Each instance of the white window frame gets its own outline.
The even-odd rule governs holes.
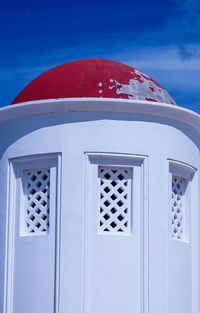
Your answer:
[[[47,154],[39,154],[35,155],[11,158],[9,159],[8,184],[8,214],[7,218],[6,243],[6,252],[5,284],[4,288],[5,292],[4,301],[4,313],[13,313],[13,293],[14,283],[13,279],[14,271],[14,245],[16,233],[15,234],[16,220],[16,209],[24,206],[24,196],[22,193],[22,181],[20,175],[24,170],[30,169],[36,169],[44,167],[48,167],[52,169],[51,174],[51,179],[55,184],[53,193],[55,197],[54,201],[55,215],[55,229],[56,233],[55,246],[56,251],[55,262],[56,267],[55,270],[55,313],[58,313],[59,299],[59,280],[60,246],[60,222],[60,210],[61,170],[61,165],[62,159],[60,153],[51,153]],[[41,236],[23,236],[21,240],[38,240]],[[21,237],[21,228],[19,227],[18,230],[18,236]],[[21,222],[21,209],[18,224],[20,226]]]
[[[169,226],[170,224],[170,230],[169,232],[172,240],[176,240],[180,242],[186,242],[184,243],[190,242],[191,232],[191,215],[192,203],[191,199],[192,195],[191,192],[191,187],[192,181],[195,171],[192,167],[183,163],[176,161],[169,160],[169,203],[170,221]],[[182,238],[180,239],[173,238],[172,235],[171,222],[172,224],[172,206],[171,202],[172,192],[172,177],[175,176],[182,178],[185,182],[186,186],[185,187],[185,192],[183,196],[183,209],[182,213],[183,217],[183,229]]]
[[[169,177],[169,222],[169,241],[174,241],[174,243],[181,245],[186,245],[190,244],[191,246],[192,275],[192,312],[199,313],[200,285],[200,272],[199,265],[200,249],[199,244],[200,228],[199,199],[199,194],[197,168],[189,164],[176,160],[168,159]],[[172,178],[172,174],[182,177],[188,180],[188,183],[186,193],[185,205],[188,206],[186,210],[186,215],[188,219],[188,224],[186,230],[186,237],[182,240],[175,240],[172,238],[171,225],[171,198]]]
[[[149,301],[149,189],[148,156],[143,155],[115,153],[97,152],[85,152],[85,177],[86,181],[85,186],[85,192],[84,229],[84,263],[83,286],[84,293],[83,296],[83,312],[87,312],[89,289],[88,277],[89,273],[88,262],[87,255],[88,257],[88,247],[87,243],[88,233],[88,227],[91,227],[88,223],[88,208],[91,202],[90,186],[91,184],[91,177],[95,177],[98,178],[98,167],[101,166],[132,167],[133,171],[132,197],[139,197],[136,202],[140,204],[140,224],[141,252],[140,264],[141,286],[141,312],[148,313]],[[123,235],[126,236],[134,235],[134,231],[136,231],[133,216],[131,213],[131,226],[130,233]],[[97,203],[96,209],[97,222],[98,220],[98,208],[99,203]],[[133,211],[135,199],[133,198],[132,209]],[[97,233],[98,235],[98,221],[97,224]],[[117,239],[119,235],[117,233],[116,238]],[[137,167],[138,171],[135,170]]]

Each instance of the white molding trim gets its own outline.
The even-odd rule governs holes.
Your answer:
[[[139,114],[169,118],[189,125],[199,131],[200,131],[200,115],[190,110],[174,105],[148,101],[138,100],[123,99],[101,98],[97,98],[90,97],[86,98],[68,98],[54,99],[30,101],[22,103],[7,106],[0,109],[0,123],[9,120],[15,119],[26,116],[42,114],[62,112],[108,112],[117,113]]]
[[[55,249],[56,253],[55,254],[54,293],[54,309],[55,313],[59,313],[59,302],[60,292],[59,288],[60,276],[60,203],[61,181],[61,174],[62,158],[61,153],[50,153],[46,154],[27,155],[23,157],[16,157],[8,159],[8,186],[7,207],[6,242],[6,254],[5,275],[4,298],[4,313],[13,313],[13,293],[14,283],[13,279],[14,271],[14,261],[13,263],[14,255],[15,227],[16,209],[16,188],[19,184],[18,179],[16,176],[16,170],[23,170],[28,164],[28,167],[33,168],[47,164],[53,171],[54,184],[55,192]]]
[[[168,159],[169,163],[169,167],[171,172],[173,169],[177,172],[184,172],[185,174],[184,176],[183,174],[183,178],[187,174],[188,177],[187,178],[191,180],[194,174],[195,174],[197,170],[198,169],[193,166],[186,163],[171,159]],[[178,173],[177,173],[178,175],[180,174]]]

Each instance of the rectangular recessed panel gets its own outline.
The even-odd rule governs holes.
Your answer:
[[[23,234],[31,235],[32,234],[44,234],[48,233],[49,229],[49,211],[50,189],[50,169],[42,169],[38,170],[23,170],[23,181],[25,201],[25,207],[23,211],[22,221],[23,225],[22,230],[23,228]]]
[[[104,167],[100,166],[98,169],[98,174],[100,191],[99,196],[100,203],[99,212],[98,229],[99,233],[124,234],[130,233],[131,221],[130,217],[131,213],[131,192],[132,172],[132,168],[114,167]]]
[[[182,240],[184,236],[184,199],[186,184],[186,179],[183,178],[175,175],[172,175],[172,225],[172,238]]]

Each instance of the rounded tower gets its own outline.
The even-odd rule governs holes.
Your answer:
[[[200,116],[192,111],[179,107],[166,91],[148,75],[127,65],[104,59],[87,59],[67,63],[54,68],[37,77],[18,94],[11,105],[0,110],[0,129],[2,135],[0,149],[1,156],[0,205],[1,226],[0,231],[0,311],[6,313],[103,313],[175,313],[199,313],[199,201],[198,188],[200,161]]]

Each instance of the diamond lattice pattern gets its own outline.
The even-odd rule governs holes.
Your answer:
[[[132,172],[131,168],[119,168],[99,167],[99,171],[98,175],[100,183],[100,201],[99,224],[99,232],[102,233],[108,232],[113,233],[123,233],[125,234],[130,232],[130,220],[131,186]]]
[[[49,206],[50,190],[49,192],[50,186],[50,169],[41,169],[43,170],[24,171],[25,185],[26,208],[25,209],[25,233],[30,234],[31,233],[39,234],[43,234],[48,233],[49,227]]]
[[[172,237],[175,239],[183,239],[183,213],[184,197],[186,181],[184,178],[178,176],[172,175]]]

